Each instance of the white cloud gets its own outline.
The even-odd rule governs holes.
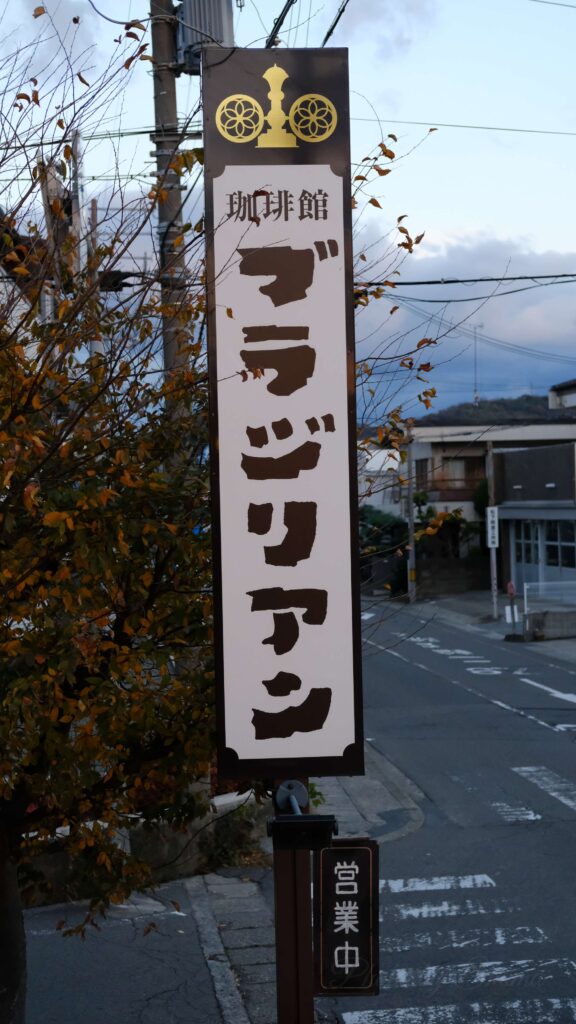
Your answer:
[[[472,399],[475,381],[481,397],[502,397],[530,393],[544,394],[549,385],[576,375],[576,284],[539,284],[537,280],[489,282],[468,285],[404,286],[401,281],[415,281],[491,277],[529,277],[576,272],[576,253],[532,251],[523,241],[482,237],[444,241],[440,247],[428,251],[424,241],[418,260],[406,261],[396,289],[363,312],[358,324],[358,339],[374,333],[361,347],[362,355],[388,343],[388,339],[402,328],[417,328],[409,338],[412,345],[423,335],[436,337],[452,323],[454,330],[433,347],[423,350],[434,366],[429,382],[438,389],[435,409]],[[383,379],[391,394],[394,364],[387,364],[388,377]],[[417,392],[412,384],[401,393],[404,400]],[[401,308],[393,317],[384,317],[394,303]]]
[[[373,0],[356,0],[349,4],[331,40],[331,44],[338,45],[347,35],[354,34],[356,44],[360,32],[365,41],[374,43],[380,56],[392,56],[400,51],[407,49],[417,37],[421,35],[423,27],[428,27],[435,19],[437,0],[403,0],[402,4],[394,0],[381,0],[375,5]]]

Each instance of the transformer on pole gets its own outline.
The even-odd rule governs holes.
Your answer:
[[[201,47],[212,44],[228,47],[234,47],[233,15],[232,0],[183,0],[176,12],[178,21],[177,30],[177,61],[180,73],[200,75]]]

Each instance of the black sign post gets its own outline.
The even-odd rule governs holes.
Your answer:
[[[373,995],[379,992],[379,956],[378,843],[372,839],[355,838],[336,840],[329,846],[314,853],[314,915],[315,981],[316,994],[327,996],[348,995]]]

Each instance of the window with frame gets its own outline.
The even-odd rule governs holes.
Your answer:
[[[523,520],[517,520],[515,526],[515,557],[517,563],[532,564],[538,564],[539,560],[539,550],[538,523],[535,521]]]
[[[546,522],[546,564],[553,567],[576,568],[576,530],[574,521],[562,520],[553,522]]]
[[[416,490],[422,491],[426,491],[428,486],[428,459],[415,459],[415,482]]]

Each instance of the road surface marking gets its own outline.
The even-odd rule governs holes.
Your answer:
[[[485,786],[470,780],[465,776],[457,775],[451,775],[450,778],[455,782],[463,787],[466,791],[483,800],[500,817],[509,823],[530,822],[540,821],[542,816],[530,808],[518,803],[511,804],[501,800],[488,800],[482,796]]]
[[[380,949],[385,953],[404,952],[419,949],[432,949],[436,950],[485,948],[495,946],[537,944],[549,941],[546,935],[540,927],[520,926],[511,928],[495,928],[463,930],[452,929],[446,932],[437,931],[416,933],[406,936],[392,936],[381,938]]]
[[[458,680],[450,679],[441,675],[443,681],[448,682],[485,701],[512,713],[536,723],[545,728],[555,732],[557,731],[557,727],[546,722],[527,712],[490,697]],[[396,651],[390,650],[374,641],[368,640],[364,640],[365,644],[375,647],[382,652],[390,654],[405,662],[408,666],[413,666],[411,659]],[[432,671],[427,666],[426,671]]]
[[[532,680],[525,676],[521,676],[520,681],[532,686],[540,689],[546,692],[555,698],[568,703],[576,704],[576,694],[558,690]]]
[[[476,875],[448,876],[437,876],[428,878],[388,879],[380,879],[379,886],[379,892],[388,891],[395,894],[397,893],[467,889],[496,887],[496,883],[488,876],[484,874]]]
[[[374,617],[376,613],[365,611],[361,613],[361,620],[365,621],[370,619]]]
[[[560,776],[551,770],[541,766],[539,767],[519,767],[511,769],[516,773],[568,807],[576,811],[576,785]]]
[[[549,998],[532,1000],[488,1003],[455,1004],[440,1006],[363,1010],[346,1012],[341,1016],[345,1024],[567,1024],[576,1020],[576,999]]]
[[[436,903],[425,903],[417,905],[409,904],[393,904],[383,908],[383,920],[391,917],[401,920],[425,920],[439,918],[508,913],[516,912],[519,908],[506,899],[481,902],[467,899],[461,902],[453,902],[446,900]]]
[[[519,804],[510,804],[501,801],[497,801],[490,804],[497,814],[509,823],[529,822],[533,822],[542,820],[542,816],[531,809]]]
[[[491,961],[480,963],[443,964],[423,967],[398,968],[380,971],[380,989],[390,989],[427,986],[502,983],[508,984],[515,982],[540,985],[546,981],[557,980],[559,975],[576,979],[576,964],[567,958],[543,960]]]

